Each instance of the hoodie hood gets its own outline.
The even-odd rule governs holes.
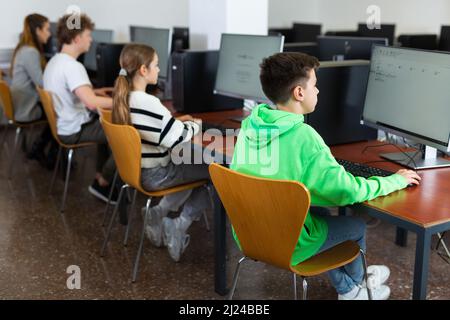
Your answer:
[[[285,134],[300,124],[304,122],[304,116],[284,111],[273,109],[268,104],[261,104],[254,108],[250,116],[243,121],[241,128],[246,139],[250,146],[258,148],[266,147],[271,141]]]

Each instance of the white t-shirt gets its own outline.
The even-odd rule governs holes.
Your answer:
[[[57,117],[57,127],[58,135],[72,135],[78,133],[81,129],[81,125],[90,120],[90,114],[88,110],[85,106],[75,94],[74,91],[81,86],[86,85],[92,86],[86,70],[83,65],[71,56],[64,53],[57,53],[48,63],[44,72],[43,79],[44,89],[51,92]]]

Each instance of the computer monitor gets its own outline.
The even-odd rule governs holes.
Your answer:
[[[450,161],[436,157],[436,149],[446,152],[450,150],[450,91],[448,87],[450,80],[450,54],[441,52],[401,48],[375,46],[373,50],[369,77],[362,119],[363,124],[406,138],[411,139],[426,146],[426,152],[422,154],[418,152],[387,154],[380,155],[389,160],[397,162],[414,169],[420,169],[433,167],[450,166]]]
[[[394,44],[395,30],[395,24],[382,24],[380,25],[380,29],[369,29],[367,25],[367,23],[359,23],[358,26],[358,30],[359,36],[364,37],[386,38],[387,38],[389,42],[389,46]]]
[[[314,128],[321,136],[327,145],[335,145],[362,141],[375,140],[377,137],[377,130],[360,124],[361,114],[363,109],[368,77],[369,76],[370,62],[366,60],[352,60],[350,61],[332,61],[322,62],[317,71],[317,86],[320,91],[317,105],[315,111],[305,116],[305,122]]]
[[[316,40],[317,36],[321,35],[321,31],[322,25],[320,24],[295,23],[294,23],[293,26],[293,42],[316,42]]]
[[[260,65],[263,59],[281,51],[283,47],[284,37],[279,36],[244,35],[240,34],[222,34],[219,55],[219,61],[214,92],[215,93],[238,98],[255,100],[261,102],[269,102],[268,98],[263,93],[259,78],[260,70]]]
[[[172,38],[172,42],[171,49],[172,47],[172,52],[185,50],[189,49],[190,45],[189,40],[189,28],[185,27],[174,27],[173,30]]]
[[[439,42],[439,50],[444,51],[450,51],[450,26],[442,26],[441,29],[440,37]]]
[[[283,36],[285,37],[284,41],[285,43],[289,43],[294,42],[294,32],[293,28],[269,28],[268,33],[268,35],[275,36]]]
[[[121,43],[101,43],[103,42],[97,44],[96,53],[97,63],[97,71],[95,79],[91,79],[95,87],[110,87],[114,86],[115,80],[117,79],[120,69],[120,64],[119,62],[121,53],[125,44]]]
[[[284,43],[283,50],[283,52],[298,52],[305,53],[312,56],[318,56],[318,46],[316,42],[301,42],[297,43]]]
[[[55,22],[50,22],[50,29],[51,35],[47,42],[44,46],[43,51],[44,49],[44,55],[47,60],[47,61],[55,55],[59,50],[60,49],[58,44],[57,37],[57,23]]]
[[[357,30],[340,30],[338,31],[327,31],[325,34],[325,36],[334,36],[351,37],[359,37],[359,34]]]
[[[438,47],[437,38],[437,34],[403,34],[398,37],[398,45],[402,47],[431,50],[436,50]]]
[[[169,61],[171,50],[172,37],[171,33],[172,33],[171,29],[156,28],[150,27],[130,26],[130,36],[131,42],[135,43],[139,43],[148,45],[154,48],[158,54],[159,62],[159,66],[160,70],[159,77],[163,79],[167,79],[168,75],[168,71]]]
[[[87,70],[95,72],[97,71],[96,54],[96,50],[98,43],[111,43],[113,40],[113,30],[96,29],[92,31],[92,38],[93,40],[90,47],[89,51],[84,54],[83,64]]]
[[[388,46],[388,40],[385,38],[373,38],[351,37],[327,36],[319,36],[317,40],[318,42],[318,56],[320,61],[339,60],[361,59],[370,60],[372,52],[372,46],[376,44]]]

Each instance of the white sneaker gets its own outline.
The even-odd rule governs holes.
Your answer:
[[[189,244],[190,240],[190,235],[186,234],[184,230],[183,232],[180,225],[181,219],[179,218],[173,219],[165,217],[163,220],[163,243],[167,246],[169,254],[174,261],[177,262],[179,261],[182,254],[185,250]]]
[[[162,226],[163,214],[159,206],[155,206],[150,208],[148,213],[149,215],[147,221],[147,225],[145,228],[145,232],[147,237],[153,245],[160,248],[163,242],[162,239]],[[142,215],[146,214],[145,213],[145,206],[142,210]]]
[[[361,286],[357,286],[357,292],[355,296],[354,291],[353,289],[350,293],[349,293],[342,295],[338,294],[338,300],[369,300],[367,289]],[[375,300],[386,300],[389,298],[390,294],[390,289],[388,286],[384,285],[380,285],[379,287],[375,289],[371,289],[372,299]]]
[[[371,289],[375,289],[379,287],[387,281],[390,275],[390,271],[388,267],[383,265],[372,265],[368,266],[368,284],[367,286]],[[366,283],[364,280],[361,286],[366,287]]]

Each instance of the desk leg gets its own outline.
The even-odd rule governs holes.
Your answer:
[[[227,282],[226,277],[226,215],[225,210],[217,193],[215,189],[214,190],[214,249],[215,263],[214,270],[215,288],[215,292],[223,296],[227,294],[228,290],[226,286]]]
[[[396,229],[396,239],[395,243],[399,246],[403,247],[407,247],[407,241],[408,231],[402,228],[398,227]]]
[[[425,230],[424,231],[420,231],[417,235],[416,251],[414,271],[413,294],[413,300],[426,300],[427,285],[428,273],[429,262],[431,243],[431,233]]]

